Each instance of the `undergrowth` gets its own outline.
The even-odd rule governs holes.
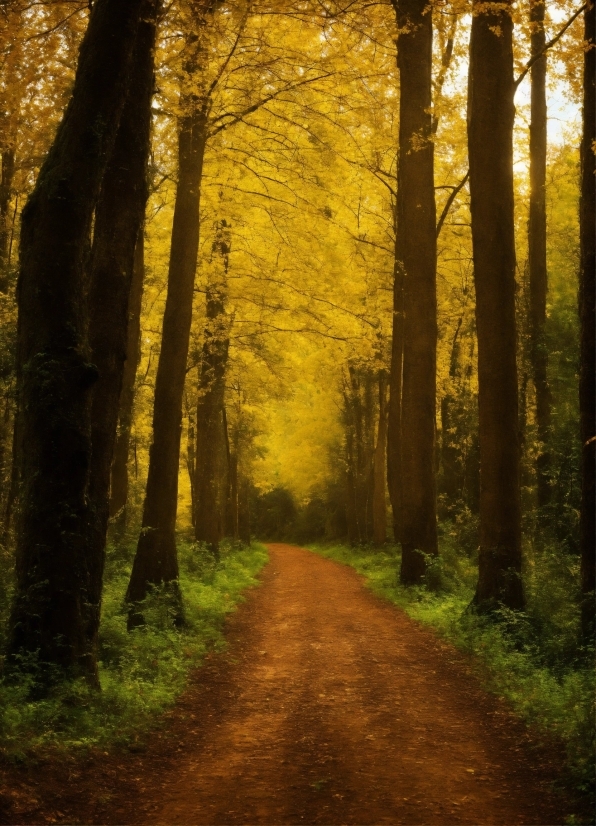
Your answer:
[[[429,625],[458,648],[475,656],[486,688],[504,698],[527,723],[564,743],[572,782],[584,795],[593,796],[595,756],[595,682],[593,652],[586,651],[580,644],[579,573],[577,559],[551,547],[535,553],[527,549],[524,577],[528,605],[524,613],[502,611],[500,621],[490,620],[469,610],[477,574],[475,560],[458,550],[453,539],[448,535],[443,537],[440,557],[430,565],[424,587],[406,588],[399,584],[400,552],[392,546],[381,549],[340,545],[310,545],[311,549],[324,556],[352,566],[365,577],[374,592],[404,609],[412,618]]]
[[[123,600],[128,581],[134,547],[109,547],[104,590],[99,652],[101,692],[90,690],[83,681],[66,684],[46,699],[31,701],[28,681],[10,685],[0,683],[0,754],[11,760],[21,761],[47,748],[66,750],[131,744],[155,721],[158,715],[172,705],[184,688],[190,670],[198,666],[206,652],[224,647],[223,621],[242,599],[242,591],[258,582],[255,577],[268,558],[264,547],[255,543],[248,547],[222,542],[220,561],[216,563],[204,546],[182,541],[179,545],[180,579],[184,603],[185,625],[180,631],[173,627],[167,595],[157,589],[146,600],[143,609],[146,624],[128,633],[126,626],[126,611]]]

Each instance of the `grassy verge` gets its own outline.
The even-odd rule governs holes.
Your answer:
[[[220,563],[216,564],[210,554],[193,544],[183,541],[179,546],[181,586],[184,600],[186,627],[179,631],[172,627],[167,597],[157,592],[150,596],[145,607],[146,626],[127,632],[123,598],[127,585],[133,549],[125,547],[109,548],[105,583],[100,641],[100,665],[101,693],[90,691],[83,682],[71,683],[47,699],[36,701],[28,700],[27,685],[0,685],[0,754],[17,761],[48,747],[68,750],[130,743],[154,722],[158,714],[171,706],[185,687],[189,671],[198,666],[207,650],[224,647],[223,624],[225,617],[243,598],[241,592],[257,583],[256,575],[268,559],[264,546],[254,543],[249,548],[222,544]]]
[[[413,618],[432,627],[455,646],[477,657],[481,678],[489,690],[507,699],[515,711],[532,726],[564,742],[573,783],[585,796],[593,795],[595,755],[595,683],[593,657],[579,646],[579,606],[577,560],[551,550],[527,555],[525,579],[528,604],[525,614],[503,613],[502,622],[489,621],[467,610],[472,598],[477,568],[471,559],[459,553],[447,539],[443,544],[441,558],[430,570],[424,587],[406,589],[398,583],[400,557],[397,548],[376,549],[368,547],[353,548],[342,545],[313,545],[309,547],[321,555],[352,566],[365,577],[374,592],[399,606]]]

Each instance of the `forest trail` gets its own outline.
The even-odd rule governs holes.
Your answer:
[[[353,570],[293,546],[272,544],[261,587],[251,592],[228,626],[228,653],[214,656],[198,675],[198,685],[186,702],[187,722],[180,721],[182,754],[161,777],[148,770],[142,778],[143,802],[132,822],[168,824],[499,824],[560,824],[565,817],[563,802],[548,792],[554,769],[539,758],[524,728],[499,701],[485,694],[469,671],[464,658],[392,606],[376,598]],[[130,803],[115,813],[113,822],[131,822]]]
[[[131,751],[95,754],[86,764],[58,763],[51,759],[0,779],[17,807],[0,814],[0,823],[128,824],[132,825],[267,824],[406,824],[446,826],[453,824],[512,826],[516,824],[563,824],[574,805],[551,791],[563,756],[538,746],[505,704],[483,691],[466,658],[394,607],[374,596],[354,570],[292,545],[272,544],[260,587],[249,590],[245,603],[230,616],[226,627],[227,650],[209,654],[174,709],[164,716],[161,724]]]

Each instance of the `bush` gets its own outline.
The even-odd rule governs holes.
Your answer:
[[[173,627],[171,601],[166,589],[153,589],[142,610],[147,624],[128,632],[126,628],[126,609],[123,600],[127,585],[134,548],[109,548],[105,581],[99,651],[101,692],[91,691],[82,680],[61,685],[48,698],[31,700],[31,679],[27,678],[17,685],[0,683],[0,753],[11,759],[20,760],[45,747],[65,749],[130,743],[153,722],[158,714],[172,705],[184,688],[190,671],[198,666],[207,650],[224,646],[223,621],[242,599],[242,591],[258,583],[255,577],[267,560],[266,550],[257,543],[247,547],[222,542],[220,561],[216,564],[201,545],[181,541],[179,548],[181,590],[183,594],[186,625],[180,630]]]

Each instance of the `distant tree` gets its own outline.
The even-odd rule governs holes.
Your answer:
[[[385,370],[381,369],[378,374],[378,388],[379,396],[377,434],[373,463],[373,537],[375,544],[382,545],[387,541],[386,477],[387,435],[387,376]]]

